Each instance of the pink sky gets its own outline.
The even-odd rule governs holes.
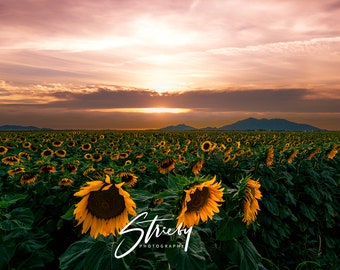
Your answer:
[[[285,118],[292,121],[308,123],[322,128],[340,130],[340,1],[308,0],[304,1],[238,0],[192,0],[137,1],[89,0],[23,0],[19,1],[3,0],[0,4],[0,124],[34,125],[55,128],[157,128],[172,124],[185,123],[196,127],[221,126],[247,117]],[[143,108],[164,107],[173,109],[157,112]],[[114,102],[118,95],[120,102]]]

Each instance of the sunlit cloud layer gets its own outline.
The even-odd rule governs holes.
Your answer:
[[[47,85],[46,90],[41,84],[34,93],[40,93],[36,97],[33,93],[28,99],[19,87],[13,87],[11,96],[17,96],[16,100],[1,99],[2,115],[7,122],[16,118],[20,121],[37,121],[41,125],[57,128],[147,128],[159,128],[170,123],[174,124],[182,122],[199,127],[203,127],[208,125],[219,126],[247,117],[271,117],[295,119],[300,122],[304,121],[328,129],[338,129],[340,113],[340,92],[330,90],[320,93],[319,91],[304,89],[267,89],[245,90],[228,90],[220,91],[204,90],[186,91],[179,93],[163,93],[142,89],[120,89],[114,86],[103,86],[99,87],[91,86],[80,88],[70,88],[66,90],[60,85]],[[5,96],[6,92],[0,88],[0,96]]]
[[[334,0],[287,0],[222,1],[218,0],[179,0],[149,1],[129,0],[121,1],[63,0],[55,1],[45,0],[35,1],[27,0],[15,1],[5,0],[0,2],[0,109],[3,116],[0,123],[39,123],[57,127],[68,127],[74,124],[80,128],[136,126],[157,127],[166,122],[181,121],[201,125],[212,122],[216,125],[248,116],[271,116],[306,121],[330,128],[339,123],[340,55],[340,3]],[[142,111],[148,108],[164,108],[163,112],[156,115]],[[65,122],[57,119],[71,115],[77,120]],[[37,110],[43,110],[43,115],[54,121],[44,120]],[[92,116],[96,124],[87,125]],[[111,119],[110,116],[119,114],[120,118]],[[175,113],[176,109],[186,110]]]

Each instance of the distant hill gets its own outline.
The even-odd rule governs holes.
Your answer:
[[[171,131],[177,131],[175,130],[182,131],[189,131],[196,130],[196,128],[189,126],[188,126],[184,124],[178,124],[180,125],[172,126],[168,126],[160,129],[160,130]]]
[[[230,125],[226,125],[219,128],[219,130],[236,130],[241,131],[250,130],[254,130],[277,131],[320,131],[320,129],[316,127],[310,125],[297,123],[293,122],[283,119],[263,119],[247,118],[249,119],[242,120],[234,123]]]
[[[206,127],[199,130],[210,131],[214,130],[229,131],[289,131],[322,131],[318,128],[307,124],[302,124],[293,122],[283,119],[263,119],[250,118],[241,120],[229,125],[225,125],[219,128],[213,127]],[[171,131],[176,130],[180,131],[181,130],[197,130],[199,129],[182,124],[175,126],[170,126],[160,129],[165,130]]]
[[[10,125],[2,125],[4,126],[0,126],[0,131],[40,131],[47,130],[51,130],[53,129],[47,128],[41,128],[34,126],[28,126]]]

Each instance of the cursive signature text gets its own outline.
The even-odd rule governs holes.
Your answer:
[[[117,259],[121,258],[127,255],[133,251],[141,242],[144,237],[144,244],[148,243],[153,236],[157,238],[163,235],[168,235],[170,236],[175,234],[182,235],[186,235],[186,239],[184,249],[187,252],[190,239],[191,232],[193,227],[187,228],[182,228],[182,223],[175,229],[161,226],[156,222],[161,221],[171,220],[169,219],[159,219],[157,214],[152,220],[145,220],[148,215],[148,212],[142,212],[134,218],[121,230],[120,234],[122,235],[134,232],[139,233],[139,237],[137,241],[127,251],[122,254],[118,255],[118,251],[120,247],[124,241],[124,239],[120,242],[116,249],[114,254]],[[141,228],[131,228],[129,227],[135,223],[136,224],[150,223],[150,224],[146,232]]]

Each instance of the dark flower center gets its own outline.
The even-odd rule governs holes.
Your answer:
[[[112,187],[107,190],[93,191],[89,195],[87,208],[90,213],[94,216],[98,218],[106,219],[107,220],[118,216],[126,209],[124,198],[123,196],[119,194],[118,187],[117,189],[113,184]]]
[[[83,149],[89,149],[90,147],[90,145],[89,144],[85,144],[84,146],[83,144]]]
[[[164,169],[165,169],[171,166],[172,165],[173,165],[174,160],[170,158],[165,160],[161,163],[160,167]]]
[[[24,181],[26,181],[31,180],[35,178],[35,175],[32,173],[27,173],[23,175],[22,175],[21,179]]]
[[[204,143],[203,147],[206,151],[207,150],[210,148],[210,144],[208,143]]]
[[[96,160],[101,158],[101,155],[99,154],[94,154],[93,156],[94,160],[95,158]]]
[[[45,151],[44,150],[44,155],[47,156],[51,155],[53,153],[49,150]]]
[[[209,190],[207,187],[203,187],[202,190],[196,189],[196,191],[192,194],[190,196],[191,200],[187,203],[187,211],[190,212],[198,212],[206,205],[210,195]]]
[[[73,164],[66,164],[62,166],[64,167],[63,168],[68,171],[71,172],[78,170],[77,169],[77,167]]]
[[[127,175],[123,175],[121,179],[122,179],[123,182],[129,182],[133,180],[133,176],[129,174],[125,174]]]

